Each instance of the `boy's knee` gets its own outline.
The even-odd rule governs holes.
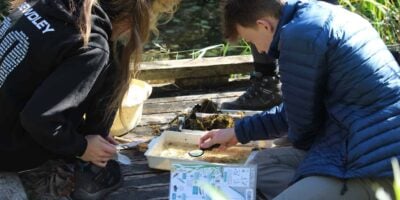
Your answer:
[[[251,164],[264,165],[270,165],[270,166],[275,164],[284,165],[289,165],[294,167],[298,167],[297,166],[299,163],[304,157],[306,153],[305,151],[299,150],[292,147],[279,147],[275,148],[270,148],[259,151],[249,163]]]

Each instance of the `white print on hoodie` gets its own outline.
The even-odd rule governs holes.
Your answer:
[[[21,31],[12,31],[5,35],[5,34],[11,25],[11,19],[6,17],[0,26],[0,87],[3,85],[7,77],[25,57],[28,51],[29,45],[29,39],[27,35]],[[11,46],[14,48],[10,51]]]
[[[51,27],[50,23],[46,20],[41,17],[36,11],[34,11],[30,4],[29,4],[25,2],[19,6],[18,9],[23,13],[32,24],[44,34],[48,32],[52,32],[56,30],[55,29]]]

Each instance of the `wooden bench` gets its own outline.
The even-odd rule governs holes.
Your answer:
[[[251,55],[247,55],[243,56],[231,56],[221,57],[205,58],[193,59],[173,60],[146,62],[141,63],[140,73],[138,78],[142,80],[175,80],[175,84],[182,87],[187,86],[200,85],[207,86],[220,85],[228,82],[228,80],[231,74],[248,74],[254,70],[253,64],[253,59]]]

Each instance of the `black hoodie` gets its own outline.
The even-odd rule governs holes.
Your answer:
[[[41,148],[54,154],[65,156],[79,156],[83,154],[87,145],[84,134],[96,134],[107,135],[113,119],[103,121],[106,106],[110,98],[111,87],[115,69],[110,64],[111,56],[110,52],[111,22],[100,6],[94,6],[92,21],[92,30],[88,44],[85,48],[80,34],[75,24],[76,18],[69,6],[68,0],[37,0],[24,3],[7,17],[0,26],[0,152],[14,153],[23,151],[28,152],[33,148]]]

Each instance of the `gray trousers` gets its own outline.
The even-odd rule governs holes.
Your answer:
[[[392,184],[392,180],[389,178],[374,179],[368,178],[348,179],[346,182],[347,186],[347,190],[342,196],[341,191],[344,185],[344,181],[340,179],[326,176],[311,176],[304,178],[289,186],[293,178],[297,168],[305,156],[307,152],[290,147],[276,147],[259,151],[249,163],[252,164],[257,164],[258,168],[257,175],[257,189],[269,199],[284,200],[336,200],[340,199],[357,200],[377,199],[376,195],[381,193],[376,191],[379,188],[383,189],[394,200],[394,194]]]

